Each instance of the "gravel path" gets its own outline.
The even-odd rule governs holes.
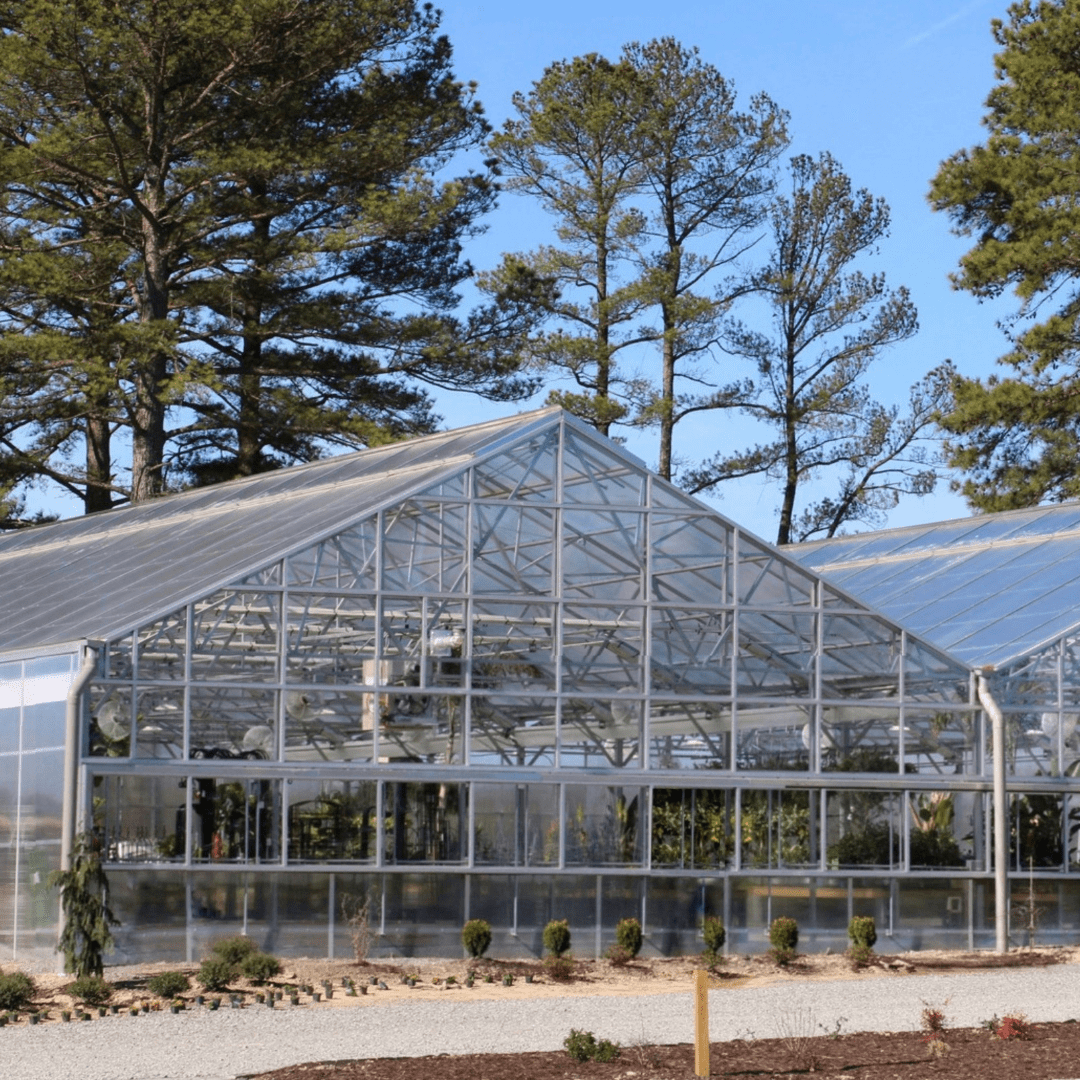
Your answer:
[[[299,1011],[260,1008],[109,1017],[79,1024],[0,1029],[4,1075],[24,1080],[224,1080],[307,1061],[394,1056],[558,1049],[572,1026],[627,1044],[635,1042],[677,1043],[693,1041],[692,1011],[689,993],[624,997],[579,997],[533,1001],[407,1002],[398,1005]],[[992,1015],[1021,1010],[1037,1022],[1080,1018],[1080,964],[979,973],[797,983],[710,992],[710,1032],[713,1040],[831,1031],[840,1019],[843,1032],[916,1030],[924,1002],[942,1005],[951,1025],[973,1026]]]

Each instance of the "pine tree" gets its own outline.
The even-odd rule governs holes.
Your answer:
[[[1004,323],[1012,347],[998,361],[1005,371],[986,380],[956,378],[952,405],[941,423],[952,436],[947,446],[952,464],[968,473],[960,488],[973,506],[983,510],[999,510],[1080,496],[1080,292],[1077,269],[1080,257],[1080,59],[1075,43],[1080,30],[1080,4],[1075,0],[1020,0],[1009,7],[1007,20],[994,20],[996,83],[986,102],[984,143],[956,153],[942,164],[929,191],[932,206],[950,217],[955,233],[976,239],[953,278],[954,285],[980,298],[997,298],[1011,288],[1018,300],[1016,315]]]

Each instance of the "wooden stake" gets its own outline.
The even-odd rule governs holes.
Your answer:
[[[708,1077],[710,1073],[709,1050],[708,995],[708,980],[706,971],[700,969],[695,972],[694,998],[695,1002],[695,1077]]]

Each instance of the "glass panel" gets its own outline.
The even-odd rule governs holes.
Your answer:
[[[385,783],[383,809],[384,831],[384,862],[395,865],[421,862],[440,863],[458,863],[467,861],[467,830],[462,828],[468,817],[468,784],[406,783]]]
[[[288,855],[289,862],[366,862],[375,860],[378,813],[377,802],[377,784],[373,781],[315,780],[288,780],[287,785],[289,802]]]
[[[673,693],[730,695],[733,642],[733,619],[731,610],[713,611],[683,608],[653,609],[651,632],[650,685],[654,691]]]
[[[563,608],[562,627],[562,662],[564,686],[578,692],[594,691],[598,696],[608,697],[624,689],[627,693],[640,692],[642,688],[643,618],[645,613],[643,608],[611,608],[568,604]]]
[[[973,793],[937,791],[909,793],[909,865],[911,869],[973,867],[974,835],[972,815],[979,807],[979,797]]]
[[[378,758],[397,764],[406,763],[445,764],[458,763],[462,760],[467,701],[466,697],[437,694],[426,691],[401,691],[387,695],[387,702],[380,714]]]
[[[814,706],[792,703],[778,706],[738,706],[735,712],[735,726],[737,734],[736,767],[741,770],[783,771],[808,769]]]
[[[19,842],[24,845],[36,842],[59,841],[61,834],[62,806],[64,775],[62,749],[22,755],[19,800]]]
[[[741,604],[762,607],[804,607],[813,605],[813,579],[804,571],[789,564],[773,551],[760,545],[740,532],[738,547],[738,599]]]
[[[594,598],[604,600],[629,600],[642,598],[646,543],[644,514],[595,510],[564,510],[562,521],[561,562],[564,595],[573,598]]]
[[[654,512],[651,516],[650,534],[651,595],[655,600],[692,603],[730,604],[732,595],[732,529],[718,519],[700,514],[692,517]]]
[[[290,585],[346,590],[371,590],[377,587],[377,518],[372,516],[329,538],[288,557],[286,561],[286,583]]]
[[[132,644],[130,635],[107,643],[105,647],[104,668],[110,678],[121,680],[130,680],[133,675]]]
[[[190,691],[191,757],[196,758],[247,758],[273,760],[277,759],[278,695],[276,691],[239,687],[192,687]]]
[[[739,617],[739,652],[736,673],[739,694],[747,696],[792,696],[814,693],[814,666],[816,655],[816,616],[807,614],[741,611]]]
[[[778,790],[744,790],[739,793],[739,825],[742,867],[747,868],[802,868],[820,864],[817,847],[819,798],[817,792]]]
[[[1051,747],[1042,730],[1041,713],[1004,709],[1006,769],[1009,774],[1020,776],[1036,776],[1048,774],[1053,766]],[[987,773],[992,772],[994,748],[993,726],[989,719],[985,726],[986,733],[987,759],[985,767]]]
[[[650,768],[710,769],[727,769],[731,767],[731,706],[714,701],[658,701],[655,697],[651,704],[649,727],[651,751]]]
[[[901,861],[902,836],[900,815],[901,797],[899,793],[877,791],[850,790],[827,792],[827,861],[830,868],[899,868]]]
[[[607,504],[622,506],[640,506],[644,503],[646,484],[646,472],[590,443],[576,433],[567,430],[564,441],[563,462],[563,501],[571,503]]]
[[[140,689],[137,695],[136,756],[142,758],[180,758],[183,752],[184,712],[184,691],[181,686],[164,688]]]
[[[559,430],[553,429],[523,441],[505,452],[473,467],[475,493],[478,498],[507,499],[551,502],[554,496],[554,481]]]
[[[106,862],[149,862],[184,861],[185,855],[186,779],[128,775],[95,777],[93,782],[95,831],[101,836]]]
[[[383,587],[390,590],[410,591],[423,590],[439,593],[462,591],[466,588],[466,545],[468,506],[443,502],[426,502],[419,500],[408,500],[385,513],[383,556]]]
[[[141,628],[136,633],[139,674],[141,680],[183,680],[186,674],[185,660],[186,654],[187,610],[183,608],[157,621]],[[123,672],[125,665],[114,661],[114,646],[110,645],[109,652],[110,670],[115,667],[118,677],[131,677]],[[119,660],[123,660],[125,655],[121,652]]]
[[[480,504],[475,507],[473,546],[473,592],[481,593],[549,595],[552,589],[555,540],[554,535],[554,511],[537,508]]]
[[[901,648],[901,636],[898,630],[871,616],[824,614],[823,619],[821,668],[824,694],[830,697],[878,697],[895,695],[898,680]]]
[[[822,772],[895,773],[899,771],[899,710],[875,706],[851,705],[824,707],[824,729],[822,735],[821,754]],[[908,729],[905,735],[910,737],[915,734]]]
[[[549,604],[498,603],[491,601],[476,601],[473,605],[473,619],[471,649],[471,683],[473,688],[487,691],[516,690],[535,692],[556,689],[556,667],[553,657],[555,617],[555,607]]]
[[[905,770],[946,775],[977,775],[979,771],[979,715],[973,712],[940,710],[932,712],[917,712],[907,709],[905,721]]]
[[[1019,873],[1040,868],[1059,870],[1063,865],[1067,822],[1063,820],[1064,796],[1058,793],[1028,793],[1012,795],[1010,810],[1010,869]]]
[[[609,787],[573,784],[565,786],[565,865],[594,866],[636,866],[642,864],[644,831],[643,815],[647,814],[647,789],[634,787]]]
[[[643,702],[623,694],[600,699],[571,699],[563,701],[561,714],[559,764],[564,767],[641,767],[640,749]]]
[[[714,870],[726,867],[734,852],[735,795],[731,789],[653,789],[652,796],[651,866],[655,869],[693,869]]]
[[[286,760],[316,763],[322,761],[367,760],[371,758],[377,694],[365,694],[339,690],[286,690],[284,697],[285,729],[284,750]],[[379,695],[385,706],[387,695]]]
[[[223,680],[267,682],[277,680],[281,598],[277,594],[222,591],[193,605],[193,651],[191,659],[191,676],[193,680],[216,681]]]
[[[0,709],[0,753],[18,751],[20,739],[20,707]]]
[[[375,597],[370,595],[350,596],[291,592],[287,593],[288,613],[287,681],[319,683],[326,685],[363,683],[369,681],[370,666],[375,657],[377,641]]]
[[[24,705],[47,702],[64,702],[75,671],[75,658],[73,654],[43,657],[25,661]]]
[[[559,787],[554,784],[513,785],[509,784],[474,784],[475,862],[479,865],[506,866],[532,866],[557,865],[559,860]]]
[[[244,577],[238,584],[242,587],[249,587],[258,588],[265,585],[279,585],[282,581],[282,562],[276,562]]]
[[[23,717],[22,750],[26,751],[50,747],[63,747],[65,742],[66,706],[63,701],[53,701],[39,704],[29,704],[24,708]]]
[[[281,782],[277,780],[254,780],[233,778],[215,779],[192,778],[192,828],[191,845],[193,861],[248,863],[277,862],[280,857],[281,811]]]
[[[555,764],[556,725],[556,705],[554,699],[539,696],[480,694],[471,698],[471,726],[470,763],[476,765],[531,766]]]

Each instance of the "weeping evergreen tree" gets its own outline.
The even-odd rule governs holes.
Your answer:
[[[58,948],[64,953],[66,970],[80,978],[88,976],[102,976],[105,952],[113,943],[111,927],[120,925],[109,905],[109,886],[95,838],[85,833],[75,840],[70,869],[56,871],[49,876],[49,887],[59,888],[63,922]]]

